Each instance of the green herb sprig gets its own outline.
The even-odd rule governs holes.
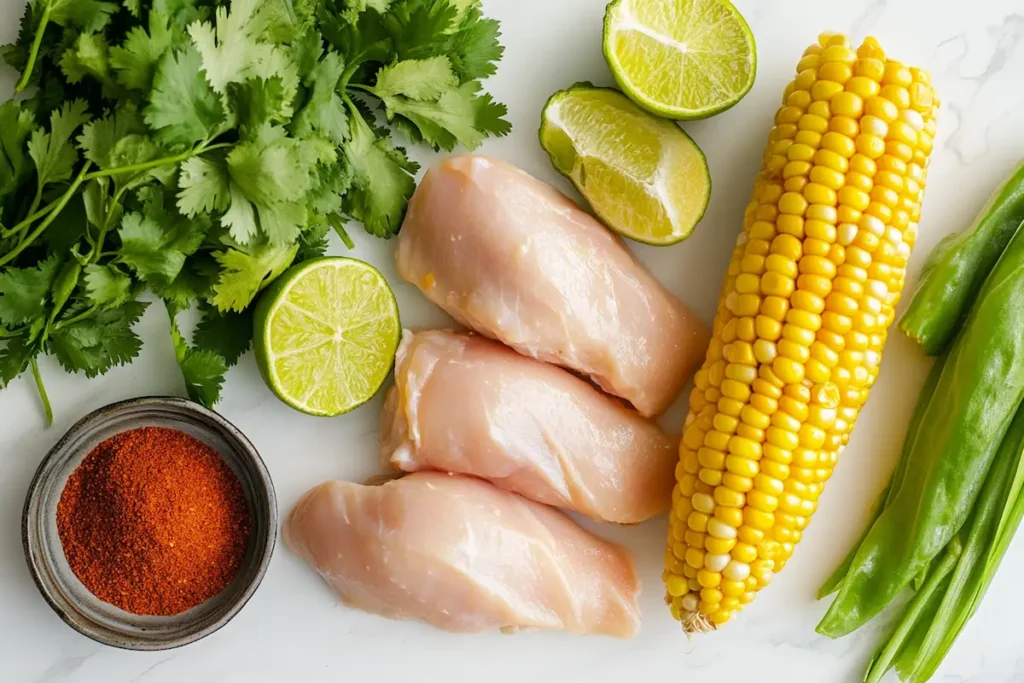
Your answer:
[[[6,61],[22,73],[15,90],[30,94],[0,104],[0,388],[31,368],[49,419],[51,407],[35,359],[51,353],[66,370],[94,377],[137,357],[142,342],[132,329],[148,305],[139,298],[147,289],[165,302],[178,362],[190,397],[209,406],[218,400],[225,372],[251,344],[251,304],[260,291],[294,263],[324,254],[331,229],[351,246],[344,224],[358,220],[370,234],[387,239],[398,232],[419,168],[392,139],[392,133],[439,150],[476,147],[488,136],[509,133],[505,107],[483,92],[480,81],[493,73],[502,54],[498,23],[483,16],[476,0],[120,0],[32,0],[26,8],[17,42],[0,49]],[[202,317],[190,343],[178,330],[177,314],[198,305]]]

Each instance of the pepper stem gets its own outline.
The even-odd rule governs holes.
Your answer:
[[[36,359],[32,357],[30,364],[33,376],[45,413],[48,425],[52,425],[54,417],[51,405]]]

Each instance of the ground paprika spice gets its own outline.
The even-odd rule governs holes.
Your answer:
[[[158,427],[142,427],[117,434],[92,450],[69,478],[57,506],[57,525],[64,552],[73,572],[95,596],[124,610],[141,615],[171,615],[181,613],[220,593],[235,576],[243,559],[251,528],[251,517],[238,479],[211,447],[181,431]]]

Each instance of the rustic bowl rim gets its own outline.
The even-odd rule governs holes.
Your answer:
[[[219,630],[233,619],[255,594],[267,572],[276,543],[279,523],[276,495],[271,476],[257,449],[240,429],[218,413],[182,397],[153,395],[128,399],[108,404],[87,414],[72,425],[43,458],[29,484],[23,508],[21,528],[24,554],[33,581],[44,599],[64,623],[92,640],[115,648],[138,651],[159,651],[179,648],[197,641]],[[204,625],[190,627],[180,635],[159,640],[138,638],[129,632],[110,632],[93,628],[76,600],[51,586],[43,578],[43,551],[32,552],[40,543],[34,532],[39,527],[44,495],[57,485],[53,480],[50,487],[41,486],[43,481],[75,455],[70,448],[82,434],[99,425],[140,409],[148,409],[165,412],[167,419],[184,423],[188,414],[204,420],[204,428],[229,442],[248,478],[239,477],[240,482],[254,500],[258,498],[264,502],[253,510],[253,540],[261,550],[239,568],[239,575],[249,566],[251,575],[245,584],[237,586],[217,618]],[[59,592],[66,606],[61,604],[53,592]],[[181,615],[159,618],[173,620]]]

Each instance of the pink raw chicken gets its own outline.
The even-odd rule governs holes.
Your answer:
[[[292,550],[309,561],[348,605],[393,618],[416,618],[448,631],[473,632],[522,627],[633,637],[639,626],[639,585],[630,556],[624,549],[591,535],[558,511],[498,489],[480,479],[437,473],[417,473],[375,487],[337,481],[325,483],[306,493],[293,510],[284,529],[284,539]]]
[[[638,523],[664,511],[670,503],[677,457],[677,441],[629,408],[562,369],[524,356],[483,337],[440,331],[406,332],[398,352],[395,374],[397,384],[388,393],[381,425],[382,457],[404,471],[429,469],[481,476],[500,487],[550,505],[574,509],[595,518],[620,523]]]
[[[412,200],[397,243],[398,273],[460,322],[529,356],[562,365],[591,378],[605,390],[628,400],[646,417],[665,410],[701,362],[709,340],[707,327],[638,263],[623,242],[557,190],[507,163],[480,156],[460,156],[440,162],[427,173]]]

